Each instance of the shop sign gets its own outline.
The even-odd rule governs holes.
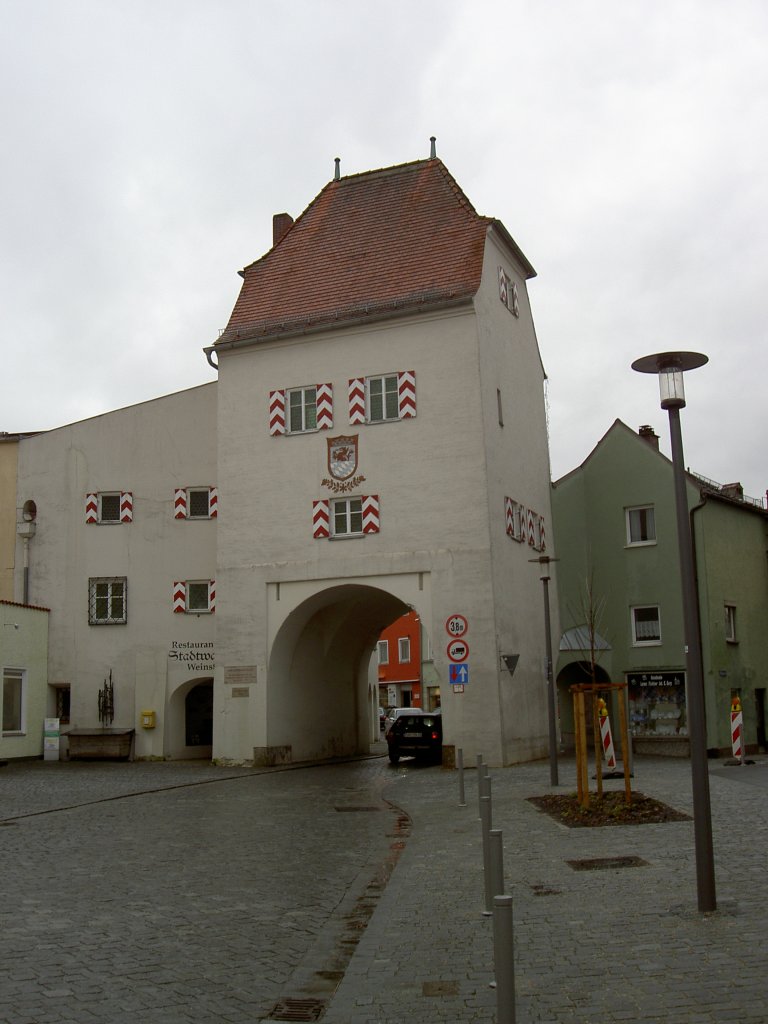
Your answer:
[[[658,672],[634,672],[626,673],[626,681],[629,686],[636,687],[646,688],[669,687],[684,687],[685,683],[685,672],[663,671]]]

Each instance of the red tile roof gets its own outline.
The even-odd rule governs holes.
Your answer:
[[[243,271],[244,282],[228,324],[217,344],[240,340],[252,340],[366,318],[378,319],[403,311],[417,311],[442,302],[468,300],[479,289],[485,240],[489,226],[495,224],[514,247],[500,222],[478,214],[440,160],[430,159],[344,177],[329,182],[273,248]]]

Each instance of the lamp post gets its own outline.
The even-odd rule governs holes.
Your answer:
[[[653,354],[635,360],[631,367],[638,372],[658,374],[662,409],[667,409],[669,417],[679,546],[688,685],[688,714],[691,762],[698,905],[700,912],[716,911],[716,898],[706,740],[706,729],[701,640],[695,579],[690,517],[687,499],[680,417],[680,409],[685,406],[683,371],[697,368],[708,362],[708,357],[700,353],[679,351]]]
[[[553,787],[559,785],[557,749],[556,712],[555,691],[554,684],[549,596],[548,587],[550,576],[545,574],[541,578],[544,590],[544,603],[547,680],[550,782]],[[543,555],[538,558],[529,560],[542,566],[546,567],[556,559]]]

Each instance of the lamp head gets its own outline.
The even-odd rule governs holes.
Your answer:
[[[653,354],[637,359],[630,365],[637,372],[658,374],[661,404],[662,409],[681,408],[685,406],[683,375],[686,370],[698,368],[708,362],[708,357],[700,353],[684,351],[673,351]]]

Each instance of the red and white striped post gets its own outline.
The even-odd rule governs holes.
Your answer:
[[[731,702],[731,737],[733,757],[739,760],[743,765],[744,761],[743,718],[741,702],[739,696],[734,696]]]
[[[597,704],[603,753],[606,759],[607,766],[610,771],[614,771],[617,765],[610,724],[606,703],[604,699],[599,698]]]

